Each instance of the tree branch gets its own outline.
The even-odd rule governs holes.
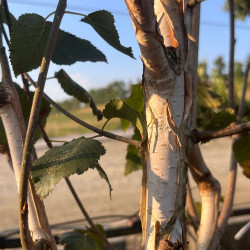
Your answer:
[[[141,142],[139,141],[128,138],[113,134],[113,133],[101,130],[81,120],[75,116],[70,113],[55,102],[48,96],[44,93],[43,94],[43,98],[45,99],[58,110],[61,112],[66,116],[77,123],[102,136],[104,136],[108,138],[116,140],[132,145],[137,146],[135,147],[140,148],[141,146]],[[36,84],[32,79],[27,73],[24,73],[25,76],[34,87],[36,87]]]
[[[205,141],[207,140],[219,138],[223,137],[230,136],[237,134],[244,133],[242,132],[250,131],[250,121],[249,121],[230,127],[226,128],[216,131],[199,131],[195,129],[190,132],[190,137],[193,143],[195,143],[195,144],[201,141]]]
[[[41,66],[38,81],[37,87],[35,93],[31,112],[26,137],[23,154],[22,167],[20,180],[19,203],[19,218],[20,234],[22,245],[25,250],[28,250],[28,245],[27,238],[29,234],[28,228],[24,226],[27,222],[27,211],[28,213],[27,204],[27,199],[28,181],[30,173],[31,164],[32,164],[31,154],[33,146],[33,140],[35,132],[36,125],[38,118],[42,99],[42,95],[45,84],[46,79],[49,66],[52,56],[57,38],[58,33],[60,24],[66,8],[67,2],[66,0],[59,0],[56,12],[50,32]]]
[[[209,170],[206,165],[203,159],[198,145],[193,145],[189,152],[189,167],[191,171],[193,177],[199,187],[202,203],[201,219],[198,233],[197,244],[197,249],[214,249],[208,246],[214,241],[213,237],[215,233],[218,217],[218,213],[220,193],[220,185],[218,181],[214,178]]]
[[[10,34],[12,30],[12,25],[9,11],[8,7],[7,0],[2,0],[2,2],[4,9],[7,22],[8,27],[9,29]]]

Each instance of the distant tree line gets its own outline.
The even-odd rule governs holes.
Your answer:
[[[123,101],[127,96],[129,92],[128,88],[124,82],[125,81],[115,81],[105,86],[107,87],[92,89],[88,92],[92,97],[94,100],[96,104],[101,105],[106,103],[110,100],[114,98],[119,98]],[[82,105],[80,101],[75,98],[71,98],[60,103],[60,105],[64,107],[65,109],[70,110],[78,109]]]

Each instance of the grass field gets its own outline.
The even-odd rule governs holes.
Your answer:
[[[54,109],[52,109],[52,111],[48,117],[45,129],[47,133],[50,137],[55,137],[76,134],[82,134],[91,132],[91,131],[76,123],[67,117],[65,115]],[[101,129],[106,120],[105,118],[98,122],[96,116],[94,116],[90,107],[85,107],[74,110],[68,111],[80,119],[92,125]],[[106,125],[105,130],[113,130],[121,128],[120,123],[120,119],[113,119]],[[97,107],[101,110],[105,107]]]

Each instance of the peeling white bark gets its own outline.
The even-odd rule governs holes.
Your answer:
[[[172,231],[169,235],[168,240],[172,242],[182,242],[182,230],[179,218],[175,214],[176,204],[179,182],[179,168],[183,167],[183,154],[177,132],[182,123],[184,110],[184,77],[183,74],[176,77],[176,87],[170,93],[166,87],[160,89],[157,94],[154,87],[151,89],[147,88],[147,95],[151,96],[148,100],[146,112],[146,117],[148,129],[148,146],[147,169],[147,196],[146,223],[148,230],[146,230],[145,249],[154,249],[155,243],[155,233],[154,229],[157,221],[160,222],[161,228],[163,231],[171,219],[176,218]],[[175,129],[171,127],[170,123],[172,123],[176,126]],[[168,108],[171,113],[168,113]]]
[[[185,249],[184,215],[186,176],[184,148],[185,146],[184,132],[186,124],[183,117],[188,114],[188,107],[190,107],[190,98],[186,98],[190,85],[186,86],[187,77],[184,75],[184,71],[187,53],[187,34],[184,22],[184,1],[156,0],[147,0],[143,1],[125,0],[133,23],[138,43],[140,47],[142,60],[144,65],[143,80],[143,88],[145,99],[145,110],[148,136],[146,160],[143,179],[140,216],[142,221],[143,237],[145,240],[144,247],[149,250],[156,249],[168,249],[181,248]]]
[[[163,40],[165,47],[172,47],[177,48],[178,44],[178,42],[174,33],[173,23],[172,22],[168,14],[164,8],[163,7],[163,3],[160,1],[162,0],[154,0],[154,11],[155,13],[158,26],[159,33],[163,38]]]
[[[8,142],[14,171],[17,185],[19,191],[20,173],[21,173],[22,155],[23,151],[22,142],[19,125],[16,114],[11,104],[5,104],[0,110],[0,116],[2,119],[3,124],[5,129],[6,135]],[[34,243],[35,242],[41,239],[47,239],[46,235],[43,232],[40,228],[37,217],[32,198],[30,192],[28,192],[28,198],[29,220],[29,228]]]

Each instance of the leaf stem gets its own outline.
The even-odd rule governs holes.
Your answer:
[[[22,165],[20,181],[19,202],[19,216],[20,236],[23,248],[26,250],[28,250],[28,243],[26,238],[29,233],[28,228],[24,226],[27,222],[27,211],[28,213],[27,204],[27,199],[28,181],[30,173],[31,164],[32,164],[31,154],[33,146],[33,142],[37,120],[38,120],[39,112],[41,104],[43,91],[49,66],[52,56],[58,34],[60,24],[67,4],[67,0],[59,0],[56,12],[49,36],[46,46],[45,51],[40,70],[37,87],[36,88],[27,131],[27,133],[23,153]]]
[[[57,79],[54,77],[47,77],[47,79],[45,80]]]
[[[87,17],[87,15],[81,13],[69,11],[65,11],[65,14],[79,15],[80,16]],[[45,16],[45,20],[46,20],[51,16],[55,14],[57,12],[53,11],[55,12],[51,12],[46,18]]]
[[[105,121],[105,122],[102,127],[101,130],[103,131],[106,126],[110,120],[109,120]]]
[[[70,113],[55,102],[48,96],[44,93],[43,92],[43,97],[58,110],[66,116],[77,123],[102,136],[104,136],[108,138],[120,141],[137,147],[137,148],[141,148],[141,142],[136,140],[117,135],[107,131],[103,131],[83,121]],[[25,73],[25,76],[34,87],[36,87],[36,85],[35,83],[29,75],[30,74]]]

